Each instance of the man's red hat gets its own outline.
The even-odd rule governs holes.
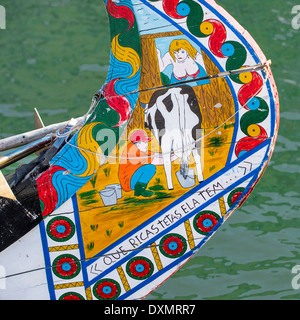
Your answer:
[[[134,132],[130,137],[130,141],[133,143],[139,142],[142,141],[146,141],[148,142],[152,140],[152,139],[148,137],[144,130],[138,130]]]

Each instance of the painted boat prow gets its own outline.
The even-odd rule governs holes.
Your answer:
[[[279,123],[279,98],[269,62],[253,38],[234,18],[213,0],[142,0],[122,1],[104,0],[111,27],[111,62],[107,78],[85,123],[66,140],[58,136],[56,149],[43,155],[30,168],[36,175],[34,179],[27,173],[19,183],[25,187],[32,203],[22,193],[23,189],[8,182],[16,200],[29,216],[33,213],[38,219],[22,234],[20,226],[15,225],[14,238],[0,251],[0,264],[5,271],[5,290],[0,291],[2,299],[84,299],[89,300],[142,299],[172,275],[200,249],[228,218],[248,197],[269,163],[275,145]],[[10,229],[6,228],[0,235],[2,243]],[[4,205],[0,210],[0,220],[6,215]]]

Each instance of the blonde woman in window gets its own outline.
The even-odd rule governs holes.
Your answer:
[[[203,62],[202,56],[186,39],[180,39],[176,40],[173,40],[170,45],[169,50],[162,58],[161,53],[159,49],[157,49],[157,53],[160,72],[163,72],[169,65],[173,65],[173,71],[171,76],[170,83],[173,84],[188,80],[207,76],[205,69],[200,65],[204,63]],[[209,83],[209,80],[203,80],[201,81],[197,81],[197,85]]]

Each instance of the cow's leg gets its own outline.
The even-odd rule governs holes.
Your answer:
[[[172,179],[172,172],[171,157],[171,153],[169,152],[163,152],[164,169],[166,176],[168,189],[170,190],[174,189]]]
[[[197,176],[198,182],[202,182],[204,180],[203,175],[201,161],[200,153],[201,151],[200,149],[196,149],[194,147],[192,151],[194,159],[197,173]]]
[[[173,144],[172,138],[170,137],[169,137],[168,133],[165,133],[161,140],[161,148],[164,166],[165,175],[166,175],[168,189],[170,190],[174,189],[172,179],[172,171],[171,156],[171,152]]]

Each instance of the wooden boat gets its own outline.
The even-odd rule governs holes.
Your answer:
[[[247,31],[221,7],[212,0],[104,0],[111,28],[111,62],[106,82],[93,98],[91,106],[86,115],[79,119],[56,125],[55,129],[46,127],[30,133],[0,141],[0,148],[23,146],[0,159],[0,165],[4,167],[30,153],[38,152],[36,159],[27,164],[17,168],[15,172],[5,177],[1,176],[0,203],[0,264],[5,272],[1,279],[7,287],[0,293],[3,299],[86,299],[91,300],[142,299],[174,273],[201,248],[226,220],[247,198],[267,167],[275,145],[279,122],[279,99],[269,62]]]

